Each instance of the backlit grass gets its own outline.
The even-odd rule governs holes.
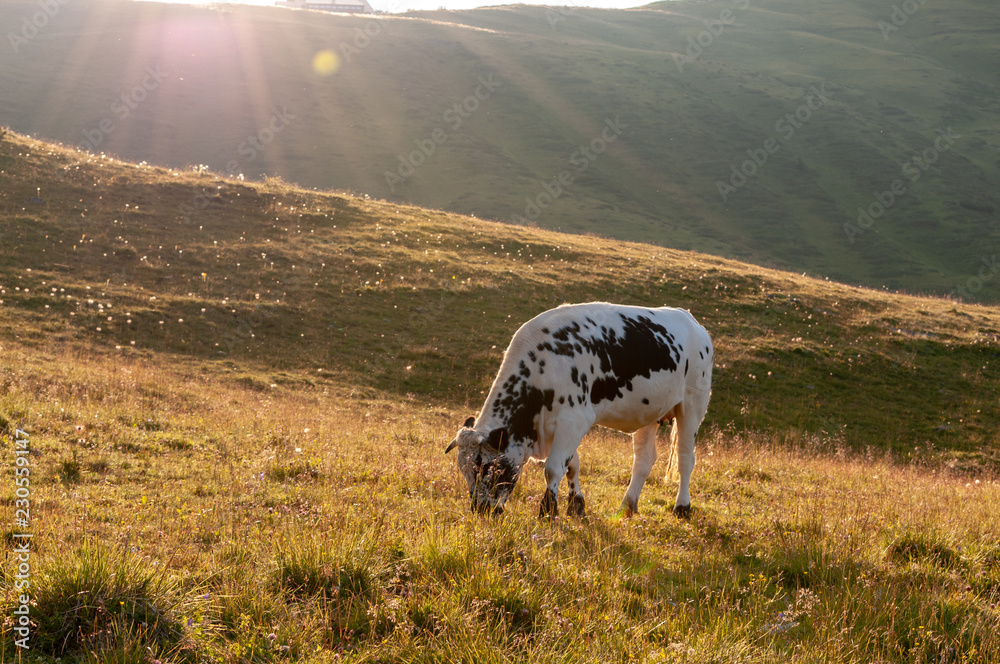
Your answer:
[[[662,478],[662,461],[644,490],[639,517],[622,521],[613,515],[629,478],[630,448],[626,437],[597,430],[582,443],[583,477],[590,513],[587,519],[537,520],[542,470],[529,467],[502,519],[471,516],[462,480],[442,450],[460,414],[397,401],[345,400],[317,389],[273,388],[266,392],[210,381],[148,362],[5,355],[3,374],[20,376],[0,402],[6,414],[39,397],[30,387],[41,375],[75,389],[80,396],[27,408],[18,421],[31,432],[33,493],[36,653],[82,662],[98,651],[102,662],[149,647],[166,661],[470,661],[783,661],[990,662],[1000,653],[1000,557],[996,475],[970,476],[893,461],[879,452],[859,457],[804,438],[796,451],[768,436],[734,436],[714,430],[702,434],[693,486],[695,514],[689,523],[670,515],[675,484]],[[161,392],[159,430],[135,432],[118,414],[136,409],[138,392]],[[78,481],[65,481],[58,468],[71,449],[82,467]],[[131,430],[137,447],[117,450],[111,441]],[[159,443],[163,435],[192,442],[181,449]],[[315,472],[273,473],[275,467],[309,467]],[[4,613],[10,615],[14,596],[6,594]]]

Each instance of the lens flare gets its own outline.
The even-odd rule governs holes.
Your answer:
[[[340,65],[340,60],[337,54],[331,50],[324,50],[319,52],[314,56],[312,64],[314,72],[322,76],[328,76],[338,72]]]

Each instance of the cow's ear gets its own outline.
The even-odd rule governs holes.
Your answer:
[[[505,452],[509,443],[509,434],[505,428],[498,428],[491,431],[485,443],[490,448],[501,453]]]
[[[463,426],[465,428],[470,428],[474,425],[475,421],[475,417],[471,416],[469,417],[468,417]]]

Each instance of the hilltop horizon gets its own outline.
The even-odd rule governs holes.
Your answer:
[[[629,0],[599,0],[585,3],[574,0],[557,0],[538,5],[528,3],[506,2],[490,2],[482,0],[368,0],[374,11],[381,11],[391,13],[404,13],[412,11],[455,10],[476,9],[520,5],[530,6],[617,9],[627,9],[639,7],[646,3],[636,3]],[[199,5],[203,4],[224,5],[275,6],[275,0],[215,0],[209,3],[196,0],[134,0],[141,2],[158,2],[172,4],[180,4]]]

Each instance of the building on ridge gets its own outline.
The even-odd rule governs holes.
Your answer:
[[[277,0],[276,5],[283,7],[324,11],[342,13],[362,13],[366,14],[375,13],[368,0]]]

